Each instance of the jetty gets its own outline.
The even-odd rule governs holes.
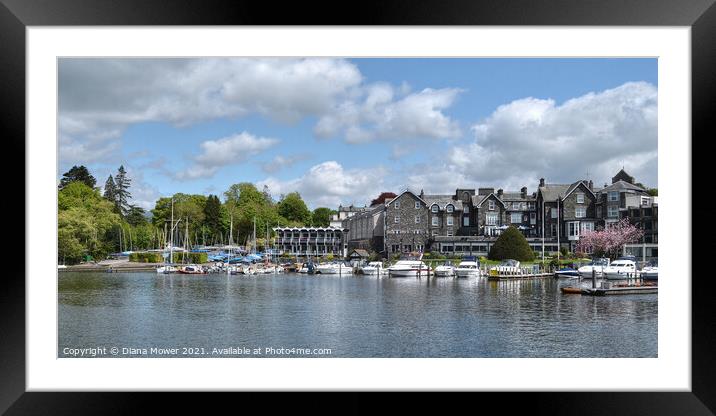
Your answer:
[[[495,269],[487,269],[483,270],[482,274],[487,276],[488,280],[500,280],[523,279],[527,279],[544,278],[553,277],[553,273],[549,273],[538,269],[524,267],[526,268],[518,268],[517,270],[503,271],[499,271]]]
[[[641,294],[653,294],[658,293],[658,286],[624,286],[622,287],[598,288],[584,288],[581,293],[582,295],[595,296],[620,295]]]

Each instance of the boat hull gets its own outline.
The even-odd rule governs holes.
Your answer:
[[[403,277],[417,277],[419,273],[418,274],[418,270],[411,269],[397,270],[390,270],[389,268],[389,273],[390,277],[402,278]],[[428,270],[420,270],[420,276],[428,276]]]
[[[455,272],[455,277],[460,278],[478,277],[481,275],[480,274],[479,270],[469,269],[471,270],[464,270],[456,269]]]

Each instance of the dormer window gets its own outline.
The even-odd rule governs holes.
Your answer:
[[[454,210],[454,206],[449,204],[448,206],[447,204],[446,210],[448,213],[452,213]]]
[[[432,213],[438,213],[439,209],[438,205],[434,204],[435,205],[432,205],[431,209]]]

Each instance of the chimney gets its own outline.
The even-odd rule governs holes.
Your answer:
[[[526,198],[527,194],[527,187],[522,187],[521,190],[521,198]]]
[[[423,198],[424,197],[424,193],[423,189],[421,189],[420,194],[420,198]]]
[[[544,187],[545,185],[545,180],[544,178],[540,178],[539,185],[540,187]]]
[[[591,180],[589,180],[588,186],[590,190],[593,190],[593,181]]]
[[[498,189],[497,194],[498,198],[502,198],[503,193],[503,189]]]

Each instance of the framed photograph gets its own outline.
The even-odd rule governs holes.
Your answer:
[[[0,8],[4,121],[13,153],[26,155],[24,274],[11,272],[1,302],[5,319],[0,408],[8,414],[102,412],[123,403],[139,403],[136,395],[90,395],[93,408],[77,405],[80,392],[209,391],[456,391],[529,393],[530,401],[510,400],[510,408],[557,413],[713,413],[713,320],[708,296],[714,283],[692,280],[691,206],[693,137],[704,136],[713,89],[715,7],[709,1],[683,5],[637,2],[561,6],[529,4],[422,6],[405,13],[378,5],[375,15],[295,26],[297,15],[286,9],[270,22],[258,17],[256,5],[239,5],[228,14],[182,4],[167,14],[159,3],[120,6],[99,2],[91,12],[76,1],[43,4],[8,1]]]

